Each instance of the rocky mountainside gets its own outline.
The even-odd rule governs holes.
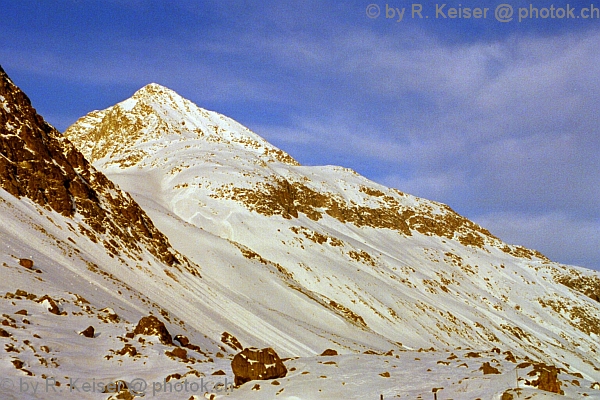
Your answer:
[[[88,398],[133,398],[143,394],[160,398],[320,399],[429,398],[434,390],[449,398],[510,398],[517,395],[552,398],[562,392],[571,398],[600,398],[600,364],[597,360],[600,313],[598,273],[584,269],[556,264],[534,251],[505,243],[446,206],[378,185],[344,167],[305,167],[230,118],[200,108],[170,90],[153,83],[139,90],[133,97],[106,110],[91,112],[61,135],[38,116],[27,98],[2,71],[0,95],[0,268],[3,278],[0,282],[0,397],[9,399]],[[233,390],[232,359],[247,346],[273,348],[282,358],[287,375],[274,381],[248,382]],[[109,393],[107,383],[128,384],[121,393]]]
[[[26,95],[15,86],[0,67],[0,98],[2,105],[0,124],[3,130],[0,143],[0,186],[14,196],[28,198],[37,204],[71,219],[77,215],[81,217],[83,224],[78,227],[93,241],[102,241],[104,245],[113,255],[117,255],[118,249],[125,249],[133,255],[141,251],[140,245],[156,257],[170,266],[179,263],[165,236],[160,233],[146,215],[126,193],[120,190],[101,173],[97,172],[74,146],[37,114]],[[103,234],[112,239],[103,239]],[[115,244],[115,239],[121,243]]]
[[[279,329],[269,333],[268,339],[238,328],[235,335],[260,344],[273,345],[291,355],[307,355],[327,345],[343,351],[465,347],[487,349],[499,346],[529,357],[577,369],[591,378],[598,375],[600,364],[596,360],[600,330],[599,275],[593,271],[556,264],[536,251],[504,243],[483,228],[454,212],[448,206],[419,198],[376,184],[348,169],[337,167],[306,167],[230,118],[201,108],[161,85],[151,84],[137,91],[133,97],[105,110],[93,112],[79,120],[64,133],[86,157],[136,199],[178,250],[194,261],[207,266],[205,274],[249,298],[257,307],[252,311]],[[247,258],[256,262],[249,270],[236,265],[219,266],[219,262],[204,255],[208,249],[198,244],[200,238],[208,234],[232,244]],[[268,286],[257,285],[256,281],[268,280]]]

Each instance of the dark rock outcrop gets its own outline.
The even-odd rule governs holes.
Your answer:
[[[41,206],[68,217],[79,214],[91,229],[81,229],[92,241],[102,241],[109,252],[116,255],[120,250],[140,254],[140,245],[147,248],[154,256],[169,265],[186,262],[182,259],[178,260],[166,237],[154,227],[153,223],[129,195],[119,189],[101,173],[95,170],[69,141],[38,114],[27,97],[9,78],[0,66],[0,187],[16,197],[26,197]],[[32,260],[20,260],[24,268],[33,268]],[[102,240],[103,236],[111,236],[113,240]]]
[[[482,370],[484,375],[491,374],[500,374],[500,371],[496,368],[492,366],[491,365],[489,362],[484,362],[480,368],[478,369],[481,370]]]
[[[160,342],[166,345],[173,345],[172,337],[163,322],[156,317],[151,315],[142,318],[138,323],[134,331],[134,335],[144,335],[155,336],[159,338]]]
[[[186,336],[182,335],[176,335],[174,338],[174,340],[178,342],[181,346],[185,347],[189,345],[190,343],[189,339]]]
[[[176,347],[171,351],[169,351],[165,352],[166,355],[171,357],[175,359],[180,359],[186,361],[188,360],[187,355],[187,350],[183,348],[177,347]]]
[[[236,337],[231,334],[227,332],[223,332],[221,336],[221,342],[231,347],[232,349],[242,351],[240,350],[244,350],[242,345]]]
[[[38,303],[42,303],[46,302],[47,308],[50,313],[57,315],[62,315],[60,308],[57,302],[53,299],[47,295],[44,296],[37,300]]]
[[[338,354],[338,352],[336,350],[332,349],[327,349],[321,353],[321,356],[337,356]]]
[[[542,363],[533,363],[533,370],[527,375],[532,376],[537,376],[537,379],[530,381],[526,381],[526,384],[536,387],[541,390],[560,394],[564,394],[564,392],[561,388],[561,382],[558,378],[559,371],[557,367],[550,365],[546,365]]]
[[[79,333],[81,335],[88,338],[94,338],[95,334],[95,330],[93,326],[90,326],[83,331]]]
[[[128,356],[133,357],[137,355],[137,349],[133,346],[129,344],[125,344],[123,348],[117,351],[116,352],[117,355],[124,356]]]
[[[258,349],[256,348],[246,348],[235,356],[232,361],[232,368],[234,375],[234,384],[238,386],[253,380],[265,380],[285,377],[287,373],[287,369],[275,351],[271,348]]]
[[[19,264],[23,267],[27,269],[33,269],[34,263],[32,260],[28,259],[20,259],[19,262]]]

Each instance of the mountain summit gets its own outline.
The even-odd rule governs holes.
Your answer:
[[[64,134],[81,145],[80,150],[92,163],[104,158],[106,163],[116,164],[125,167],[134,165],[153,152],[153,146],[167,145],[174,141],[195,140],[201,138],[208,142],[226,145],[233,149],[239,147],[256,152],[268,161],[274,159],[291,164],[297,164],[292,158],[235,121],[220,114],[200,108],[171,90],[153,82],[139,90],[130,98],[106,110],[93,112],[79,120],[75,125],[78,129],[68,129]]]
[[[161,178],[154,174],[147,179],[163,189],[161,196],[171,203],[167,206],[188,222],[221,214],[224,200],[235,201],[236,205],[265,216],[279,215],[286,219],[297,218],[301,213],[314,222],[326,216],[342,224],[390,230],[412,237],[413,232],[457,240],[463,245],[482,248],[488,245],[497,247],[508,253],[521,257],[547,259],[540,253],[517,246],[508,246],[485,229],[452,211],[448,206],[418,198],[374,183],[345,168],[337,167],[302,167],[286,153],[271,145],[259,136],[235,121],[218,113],[202,109],[165,87],[152,83],[137,91],[131,98],[105,110],[92,112],[79,120],[65,131],[65,136],[75,143],[89,161],[109,174],[113,171],[129,171],[130,166],[144,171],[157,170],[164,174]],[[187,206],[194,199],[203,207]],[[113,176],[118,183],[121,177]],[[226,213],[230,213],[230,207],[226,207]]]

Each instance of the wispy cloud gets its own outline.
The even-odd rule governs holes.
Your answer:
[[[60,32],[60,43],[46,40],[48,36],[16,27],[5,30],[20,41],[0,46],[0,57],[5,68],[50,80],[114,90],[111,101],[126,99],[136,89],[152,81],[164,84],[204,107],[223,112],[245,124],[300,160],[312,164],[344,164],[375,180],[413,194],[447,203],[460,212],[507,233],[505,237],[525,240],[542,250],[535,240],[537,230],[544,228],[553,251],[561,261],[574,257],[573,248],[580,248],[577,262],[600,269],[593,243],[600,228],[600,157],[597,150],[600,146],[600,31],[592,27],[535,30],[533,25],[506,27],[507,33],[490,32],[463,40],[469,33],[456,34],[459,25],[446,28],[423,24],[391,25],[382,20],[371,21],[364,14],[365,3],[352,2],[347,5],[318,2],[256,4],[210,0],[200,7],[197,2],[179,2],[168,29],[134,25],[146,34],[134,34],[128,25],[107,33],[100,41],[83,31],[90,46],[81,45],[72,32]],[[59,107],[49,103],[47,114],[62,124],[89,111],[73,106],[64,115]],[[139,2],[126,10],[132,14],[152,8]],[[551,226],[565,225],[555,233],[560,240],[550,240]],[[516,234],[509,234],[511,224],[501,225],[503,218],[514,222]],[[179,22],[184,17],[194,21],[192,27]],[[105,33],[97,20],[94,32]],[[576,247],[566,236],[579,237]],[[73,43],[62,43],[72,36]]]

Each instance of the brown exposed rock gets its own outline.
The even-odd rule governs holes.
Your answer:
[[[110,397],[109,398],[108,400],[134,400],[137,398],[127,390],[125,390],[127,389],[123,390],[117,394]]]
[[[104,309],[100,309],[97,315],[98,319],[106,323],[117,323],[120,321],[120,317],[110,308],[102,308]]]
[[[172,338],[166,327],[163,322],[156,317],[151,315],[142,318],[138,323],[134,331],[134,335],[143,335],[156,336],[159,338],[160,342],[166,345],[172,345],[173,343]]]
[[[46,301],[47,301],[48,305],[48,311],[53,314],[57,315],[61,315],[61,312],[59,307],[55,300],[50,297],[46,295],[37,300],[38,303],[42,303]]]
[[[510,361],[508,362],[516,363],[516,359],[514,355],[509,351],[508,350],[503,353],[504,354],[506,355],[505,360]]]
[[[12,362],[15,368],[21,371],[29,376],[35,376],[32,372],[24,368],[25,364],[24,362],[18,359],[13,359]]]
[[[526,381],[526,383],[539,389],[542,390],[560,394],[564,394],[564,392],[561,388],[561,382],[558,378],[559,369],[557,367],[550,365],[546,365],[542,363],[533,363],[533,370],[527,375],[537,376],[537,379],[530,381]]]
[[[83,331],[79,333],[81,335],[88,338],[94,338],[95,334],[95,330],[93,326],[90,326]]]
[[[223,376],[227,374],[222,370],[218,370],[214,372],[210,375],[219,376]]]
[[[235,385],[238,386],[253,380],[265,380],[285,377],[287,373],[287,369],[275,351],[271,348],[258,349],[256,348],[247,348],[235,355],[232,361],[232,369],[235,377],[234,380]]]
[[[0,329],[0,337],[4,337],[5,338],[13,336],[8,332],[5,330],[1,328]]]
[[[20,259],[19,262],[19,264],[23,267],[27,269],[33,269],[34,263],[32,260],[28,259]]]
[[[28,314],[27,310],[24,309],[20,310],[14,313],[17,315],[23,315],[27,316]]]
[[[130,392],[128,388],[127,382],[120,380],[106,385],[102,393],[113,393],[115,394],[106,400],[132,400],[135,398]]]
[[[186,336],[182,335],[176,335],[174,338],[175,341],[179,342],[181,346],[186,347],[190,342],[188,338]]]
[[[188,338],[186,336],[182,335],[176,335],[173,340],[179,343],[181,347],[200,353],[206,356],[206,353],[202,351],[202,350],[198,345],[192,344]],[[222,358],[223,356],[221,353],[217,353],[216,356]]]
[[[170,382],[172,380],[177,380],[181,379],[182,375],[178,373],[176,373],[168,375],[165,379],[166,382]]]
[[[427,209],[413,209],[401,205],[397,198],[388,195],[375,197],[379,200],[380,207],[369,207],[350,202],[335,193],[318,192],[301,182],[295,182],[274,176],[270,181],[261,183],[256,188],[246,188],[226,186],[219,189],[212,197],[225,197],[239,202],[252,211],[268,216],[279,215],[287,219],[298,218],[300,212],[316,222],[326,214],[344,223],[350,223],[360,227],[370,226],[374,228],[395,230],[404,235],[411,236],[413,230],[429,236],[436,236],[459,240],[460,244],[476,247],[483,247],[487,242],[500,247],[504,245],[499,239],[493,236],[490,232],[457,213],[445,204],[436,203],[441,209],[442,213],[434,213]],[[521,253],[513,255],[520,257],[530,258],[535,257],[546,259],[542,254],[524,248]],[[515,251],[512,247],[506,246],[511,254]]]
[[[567,275],[563,275],[555,277],[555,281],[585,295],[591,299],[600,302],[600,277],[593,275],[587,276],[575,275],[580,273],[576,271],[572,271],[575,276]]]
[[[165,352],[166,355],[171,357],[174,358],[178,358],[187,361],[187,350],[184,349],[179,347],[177,347],[170,351]]]
[[[513,394],[512,394],[507,391],[505,391],[502,395],[501,400],[513,400],[514,398]]]
[[[322,356],[337,356],[338,354],[338,352],[336,350],[332,349],[327,349],[320,354]]]
[[[496,368],[492,366],[491,366],[489,362],[484,362],[480,368],[478,369],[481,370],[482,370],[484,375],[489,374],[500,374],[500,371]]]
[[[243,350],[243,346],[242,345],[236,337],[231,334],[227,332],[223,332],[221,336],[221,342],[228,345],[229,346],[233,349],[236,350]]]
[[[153,223],[129,195],[119,189],[101,173],[95,170],[78,150],[61,134],[41,117],[32,106],[28,97],[9,79],[4,70],[0,67],[0,94],[5,100],[5,107],[0,107],[0,187],[16,197],[26,197],[39,205],[68,217],[73,217],[77,212],[91,228],[82,231],[93,240],[98,240],[97,235],[106,234],[119,240],[119,249],[105,241],[106,248],[113,253],[123,250],[136,253],[141,251],[140,245],[144,246],[156,257],[168,265],[183,263],[193,271],[184,259],[178,260],[166,237],[154,227]]]
[[[133,357],[137,355],[137,349],[133,346],[129,344],[125,344],[123,348],[117,351],[116,354],[123,356],[127,355],[128,356]]]

